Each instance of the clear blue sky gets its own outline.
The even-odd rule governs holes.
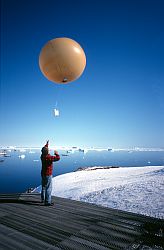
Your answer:
[[[1,113],[0,146],[14,145],[19,146],[42,146],[46,139],[50,139],[50,145],[75,146],[118,147],[164,147],[164,14],[164,0],[124,0],[65,0],[61,1],[53,0],[1,0],[1,89]],[[82,76],[77,80],[67,85],[61,86],[48,81],[42,74],[39,68],[38,61],[39,54],[41,49],[47,41],[59,37],[67,37],[76,40],[84,49],[87,59],[87,66]],[[60,117],[54,118],[53,113],[56,103],[60,111]]]

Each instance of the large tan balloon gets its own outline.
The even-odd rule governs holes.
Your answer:
[[[48,41],[42,49],[39,56],[39,65],[42,72],[45,77],[49,80],[56,83],[67,83],[75,80],[80,77],[84,70],[86,65],[86,57],[84,52],[80,45],[75,41],[71,39],[67,38],[58,38]]]

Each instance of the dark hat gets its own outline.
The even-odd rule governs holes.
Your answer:
[[[44,146],[41,151],[43,155],[47,155],[48,153],[48,147]]]

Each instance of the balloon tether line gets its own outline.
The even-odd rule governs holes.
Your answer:
[[[55,108],[58,109],[60,108],[58,108],[59,104],[60,93],[63,86],[59,85],[61,86],[56,86],[56,99]],[[64,78],[63,82],[65,82],[66,84],[67,78]]]

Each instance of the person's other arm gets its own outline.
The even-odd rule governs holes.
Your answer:
[[[52,161],[55,162],[55,161],[59,161],[60,160],[60,156],[56,150],[54,152],[54,156],[48,155],[47,158]]]

